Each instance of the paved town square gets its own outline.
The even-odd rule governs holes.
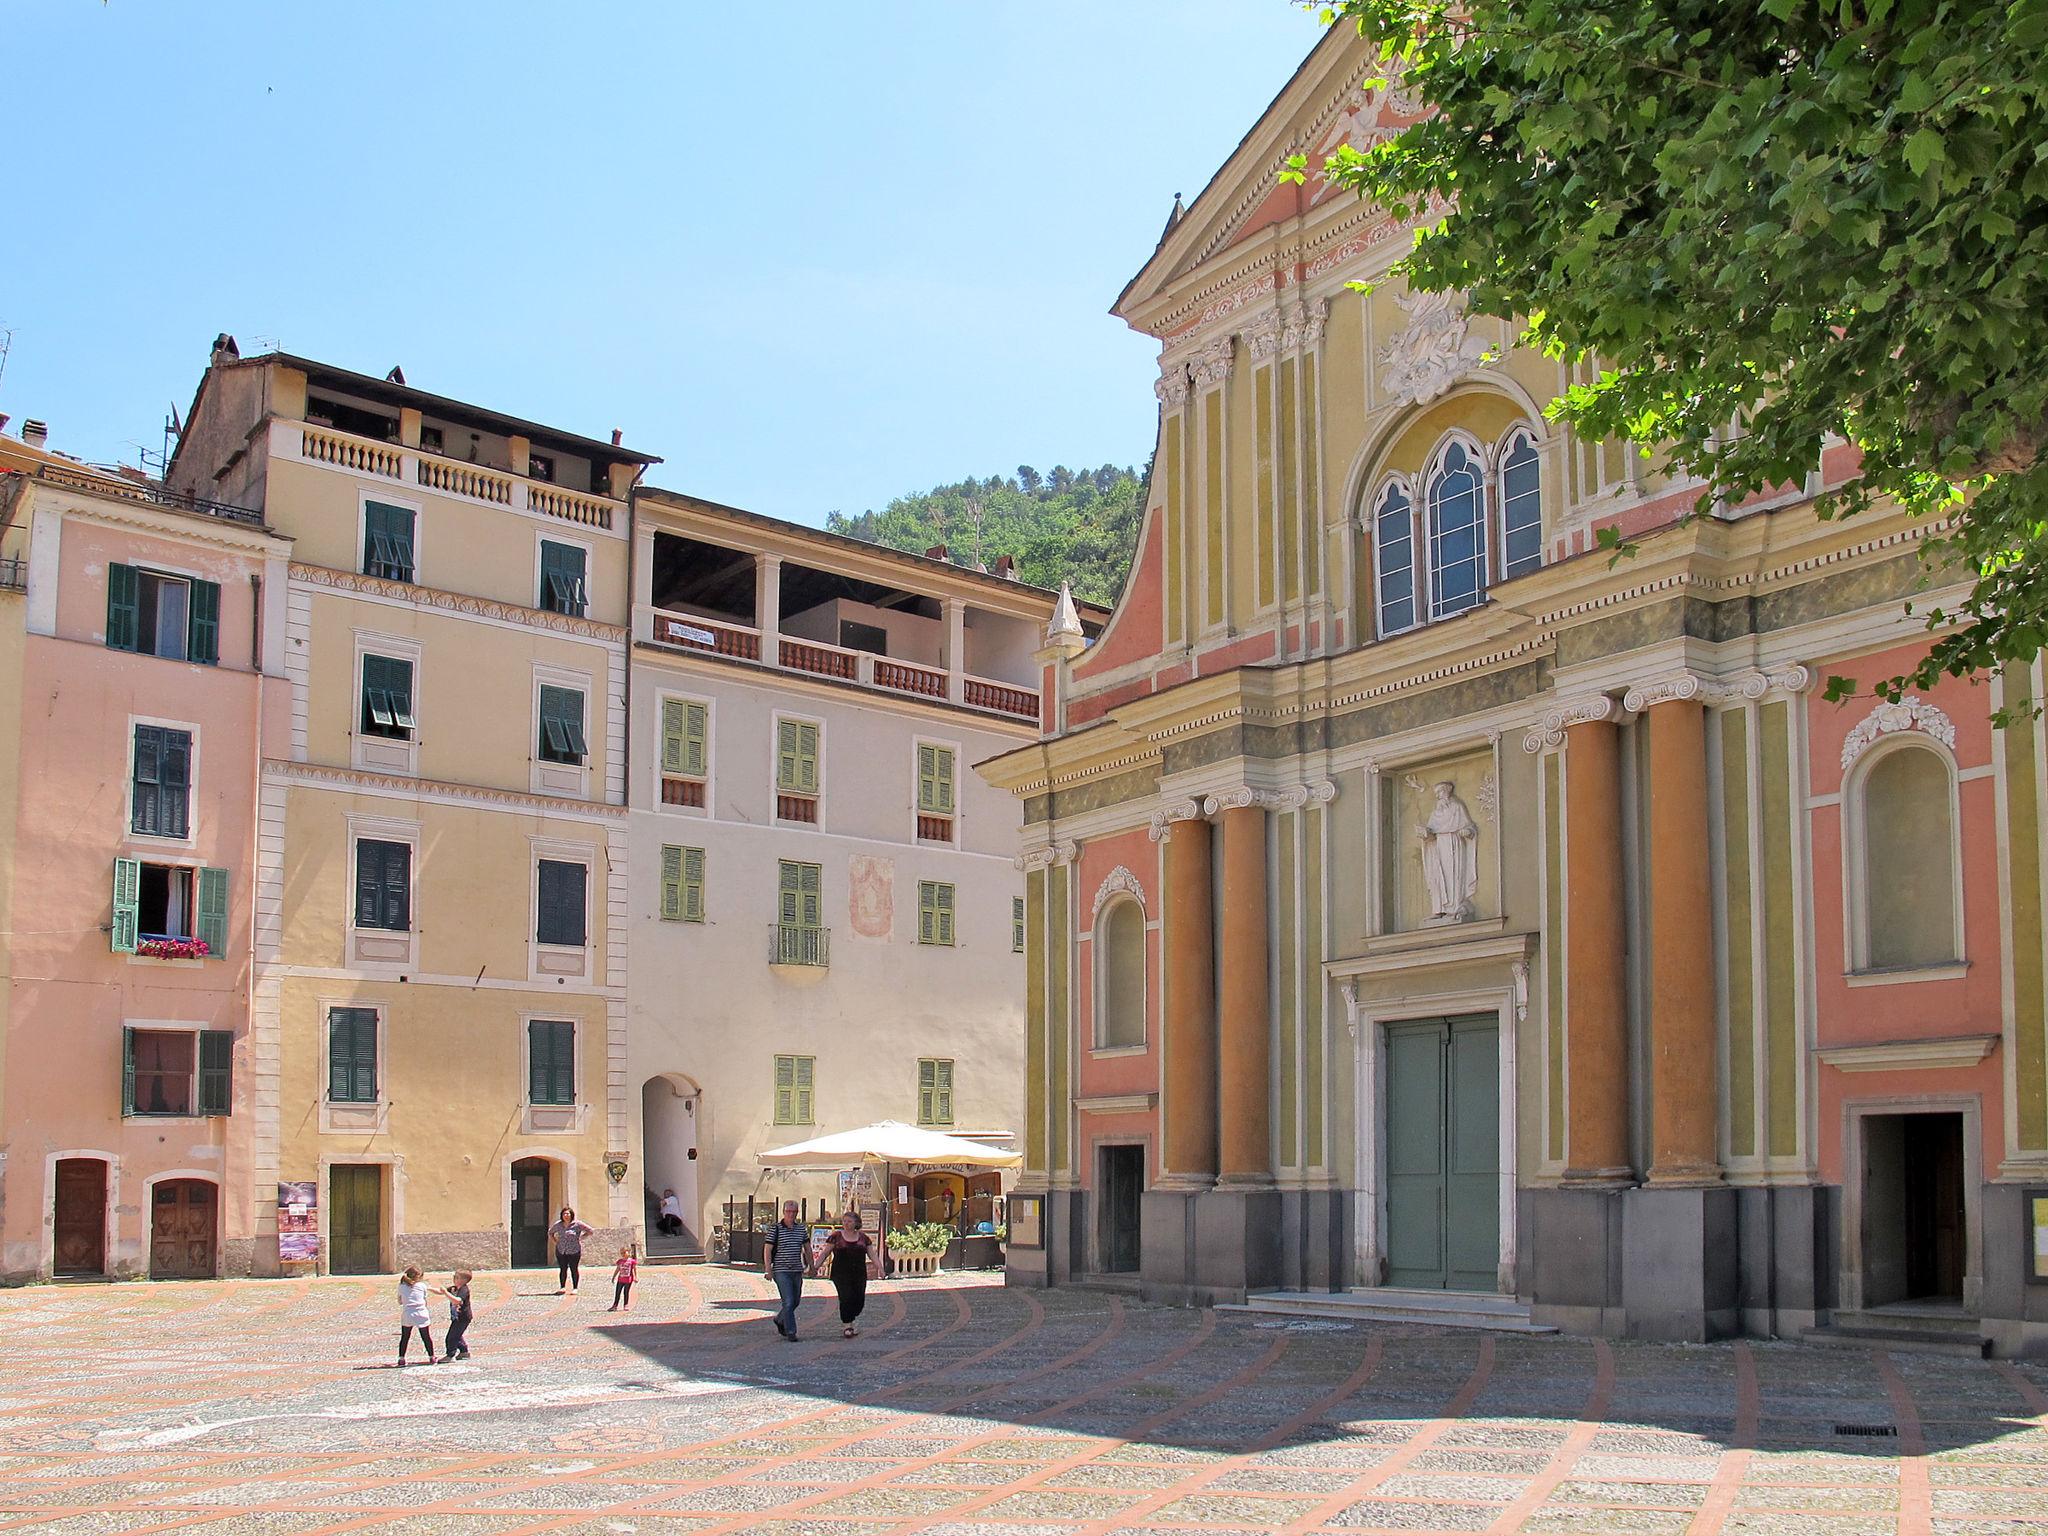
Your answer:
[[[771,1292],[757,1274],[702,1266],[651,1271],[630,1314],[606,1312],[608,1289],[560,1299],[543,1272],[481,1275],[471,1362],[396,1370],[392,1286],[366,1279],[32,1289],[0,1294],[7,1416],[0,1450],[0,1528],[63,1536],[142,1531],[326,1533],[918,1533],[922,1536],[1071,1536],[1118,1531],[1771,1533],[1775,1536],[1986,1535],[2048,1530],[2048,1369],[2013,1363],[1748,1341],[1699,1348],[1372,1326],[1153,1307],[1100,1290],[1033,1293],[973,1275],[878,1286],[859,1338],[842,1338],[826,1287],[812,1287],[793,1347],[770,1329]]]

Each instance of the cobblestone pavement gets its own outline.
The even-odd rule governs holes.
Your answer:
[[[824,1286],[806,1299],[803,1342],[785,1345],[769,1326],[770,1292],[760,1276],[716,1268],[649,1270],[631,1313],[607,1313],[609,1286],[558,1299],[542,1274],[480,1275],[472,1362],[396,1370],[393,1282],[350,1279],[40,1288],[0,1292],[0,1530],[62,1536],[122,1533],[512,1533],[1043,1536],[1165,1531],[1611,1533],[1619,1536],[2048,1535],[2048,1371],[2008,1364],[1750,1343],[1689,1348],[1296,1321],[1152,1308],[1106,1294],[1008,1291],[987,1276],[877,1286],[860,1338],[842,1339]]]

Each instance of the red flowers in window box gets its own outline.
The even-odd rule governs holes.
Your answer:
[[[143,938],[137,943],[136,954],[144,957],[174,959],[205,959],[211,954],[206,940],[195,938]]]

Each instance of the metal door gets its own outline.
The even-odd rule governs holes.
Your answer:
[[[215,1276],[216,1192],[213,1183],[194,1179],[176,1179],[159,1182],[153,1190],[150,1261],[152,1279],[208,1278]]]
[[[377,1165],[340,1165],[329,1168],[329,1272],[335,1274],[373,1274],[381,1271],[381,1168]]]
[[[53,1269],[57,1276],[101,1275],[105,1273],[106,1241],[107,1162],[96,1158],[59,1159],[55,1169]]]
[[[1480,1018],[1389,1024],[1386,1033],[1386,1171],[1388,1282],[1395,1286],[1492,1291],[1498,1286],[1499,1217],[1498,1028],[1494,1018]]]
[[[549,1189],[548,1165],[545,1159],[530,1158],[516,1161],[512,1166],[511,1263],[514,1268],[548,1268]]]

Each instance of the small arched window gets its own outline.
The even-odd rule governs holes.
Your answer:
[[[1385,636],[1410,628],[1416,623],[1413,510],[1409,496],[1398,483],[1390,483],[1382,493],[1374,517],[1380,633]]]
[[[1856,969],[1868,970],[1914,969],[1958,963],[1961,959],[1959,852],[1956,839],[1954,782],[1949,761],[1933,747],[1902,738],[1873,752],[1853,790],[1858,837]]]
[[[1500,462],[1501,520],[1503,557],[1500,563],[1502,579],[1512,578],[1540,567],[1542,551],[1538,459],[1532,436],[1525,430],[1518,430],[1506,440]]]
[[[1146,1041],[1145,924],[1143,909],[1134,898],[1113,901],[1098,916],[1094,938],[1096,974],[1095,1003],[1097,1048],[1141,1047]]]
[[[1428,487],[1429,549],[1431,568],[1431,618],[1445,617],[1476,605],[1482,598],[1486,581],[1484,490],[1480,464],[1464,444],[1454,441],[1447,446]]]

